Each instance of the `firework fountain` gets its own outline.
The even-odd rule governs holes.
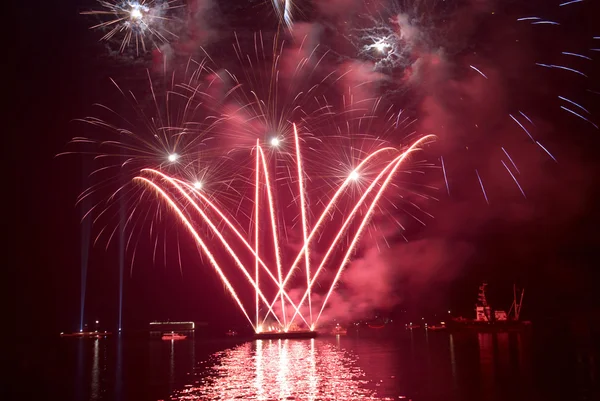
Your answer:
[[[297,320],[308,329],[314,330],[317,326],[329,299],[356,247],[380,199],[396,173],[411,153],[432,139],[431,135],[422,137],[401,152],[389,147],[380,148],[367,156],[348,174],[327,203],[314,224],[310,226],[306,204],[305,174],[298,130],[294,124],[294,142],[297,179],[297,195],[301,219],[303,241],[301,248],[287,269],[282,262],[277,213],[274,200],[272,174],[269,169],[263,146],[257,142],[254,152],[256,160],[254,174],[255,180],[254,211],[254,244],[248,242],[232,217],[202,192],[198,186],[171,176],[154,169],[144,169],[135,180],[148,186],[171,207],[181,222],[189,231],[245,317],[257,333],[269,330],[288,332]],[[343,222],[315,270],[311,264],[311,246],[317,239],[317,235],[330,220],[337,203],[351,185],[357,181],[367,179],[361,175],[368,164],[386,158],[377,175],[369,181],[367,188],[353,206],[350,213],[342,217]],[[201,218],[201,222],[210,228],[237,267],[238,274],[243,275],[255,293],[255,317],[251,318],[250,307],[242,302],[239,292],[232,284],[222,261],[218,260],[212,247],[201,234],[187,211],[191,207]],[[265,202],[272,237],[275,263],[271,266],[265,261],[270,259],[260,251],[261,210]],[[333,281],[320,305],[313,305],[311,295],[315,284],[327,265],[335,265]],[[303,271],[305,283],[300,300],[294,300],[289,292],[294,273]],[[331,259],[341,245],[344,235],[349,235],[349,243],[341,259],[335,264]],[[245,264],[235,249],[240,245],[255,258],[253,263]],[[227,240],[218,225],[224,224],[240,244],[234,245]],[[264,281],[276,288],[276,295],[269,297],[264,287]],[[269,317],[275,320],[275,327],[265,325]],[[358,227],[348,234],[349,228],[356,219]],[[279,140],[273,140],[269,143],[275,147],[279,146]],[[367,211],[358,216],[362,207]],[[304,260],[304,270],[299,264]]]

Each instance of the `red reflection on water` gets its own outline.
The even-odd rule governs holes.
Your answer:
[[[358,400],[377,399],[372,391],[362,387],[366,384],[363,371],[356,365],[356,359],[344,350],[339,349],[332,343],[313,340],[307,341],[281,340],[259,340],[217,353],[213,357],[213,366],[198,373],[201,377],[194,385],[176,393],[171,399],[176,400],[212,400],[221,399],[265,400],[280,399],[325,400]]]

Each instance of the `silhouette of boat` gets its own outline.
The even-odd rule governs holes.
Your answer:
[[[464,330],[479,331],[517,331],[526,329],[532,326],[530,321],[523,321],[519,319],[524,295],[524,289],[520,294],[520,299],[517,303],[517,293],[516,286],[513,286],[513,302],[508,313],[503,310],[493,310],[487,301],[485,292],[487,284],[483,283],[479,288],[478,300],[475,310],[476,315],[475,319],[471,319],[460,317],[449,320],[446,325],[449,330],[456,331]]]

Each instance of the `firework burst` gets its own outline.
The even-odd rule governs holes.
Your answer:
[[[594,129],[599,129],[589,107],[577,98],[589,98],[590,92],[583,81],[593,73],[596,44],[593,37],[575,37],[568,28],[573,22],[568,8],[583,7],[582,1],[563,2],[545,16],[512,17],[517,11],[498,13],[491,9],[476,10],[471,6],[424,0],[415,2],[394,1],[370,11],[368,6],[358,16],[356,25],[347,37],[353,45],[358,56],[373,63],[374,69],[390,77],[385,82],[386,96],[399,102],[408,114],[420,117],[416,125],[440,135],[440,140],[453,153],[439,156],[447,193],[451,192],[457,147],[463,146],[460,158],[472,160],[483,153],[500,157],[496,168],[504,173],[517,191],[526,198],[526,189],[520,182],[519,159],[524,155],[515,156],[515,148],[523,149],[515,135],[524,135],[531,145],[528,151],[542,154],[551,162],[559,161],[536,121],[541,119],[526,105],[552,102],[558,110]],[[517,51],[526,55],[508,63],[488,49],[495,40],[494,30],[473,29],[473,20],[504,31],[511,30],[512,55]],[[560,88],[550,100],[547,95],[548,90],[531,84],[530,75],[521,72],[534,70],[553,81],[560,75],[565,84],[552,85],[554,89]],[[493,171],[474,163],[470,174],[488,204],[492,195],[485,185]],[[520,59],[531,61],[531,51],[526,45],[535,45],[537,57],[532,64],[519,63]],[[499,123],[507,127],[498,135],[482,137],[479,132],[498,132]],[[509,84],[520,87],[518,99],[513,96]],[[505,70],[515,70],[517,64],[520,69],[518,75]],[[450,93],[457,103],[450,105]],[[496,98],[500,98],[508,104],[501,104]],[[431,114],[441,115],[436,120]],[[459,30],[460,23],[466,26]]]
[[[89,28],[107,31],[101,38],[101,41],[112,42],[113,40],[119,43],[119,52],[123,53],[128,47],[134,47],[136,55],[149,51],[153,47],[159,50],[161,45],[168,43],[172,40],[177,39],[177,36],[169,26],[174,21],[172,15],[174,10],[184,7],[176,0],[171,1],[163,0],[141,0],[137,1],[111,0],[105,1],[99,0],[100,9],[82,12],[85,15],[93,15],[102,19],[103,21]]]

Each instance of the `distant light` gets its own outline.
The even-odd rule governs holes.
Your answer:
[[[99,324],[99,321],[97,320],[94,322],[97,324]]]
[[[276,147],[278,147],[280,145],[280,141],[279,138],[275,137],[273,137],[270,142],[271,146]]]
[[[195,189],[201,189],[203,185],[202,182],[198,181],[195,181],[193,185]]]
[[[354,181],[355,181],[359,179],[359,173],[355,170],[354,170],[350,173],[349,178]]]
[[[178,154],[174,153],[170,154],[169,153],[168,158],[169,162],[176,162],[178,160],[179,156]]]
[[[448,310],[448,314],[452,313],[450,312],[452,311]]]

